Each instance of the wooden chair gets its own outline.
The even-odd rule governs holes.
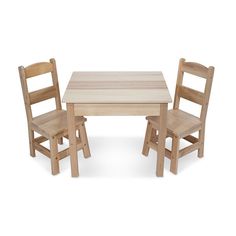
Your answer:
[[[172,150],[165,149],[165,156],[171,159],[170,171],[177,175],[178,163],[178,158],[179,158],[193,151],[198,150],[198,157],[203,157],[204,153],[205,124],[209,100],[213,77],[214,71],[214,67],[210,66],[208,68],[200,64],[192,62],[185,62],[185,59],[180,59],[179,64],[177,80],[174,103],[173,109],[168,111],[167,116],[167,137],[172,137]],[[159,123],[158,121],[159,117],[150,116],[146,118],[148,121],[144,144],[142,154],[147,156],[150,148],[157,150],[158,140],[157,130],[159,129],[158,125]],[[200,77],[205,78],[206,80],[204,92],[200,92],[196,90],[190,88],[183,85],[183,77],[185,73],[188,73]],[[179,109],[180,102],[180,98],[183,98],[195,103],[201,105],[201,110],[200,117],[197,117],[189,113],[183,111]],[[184,138],[186,140],[191,143],[191,145],[180,150],[179,151],[180,139]],[[198,131],[198,138],[194,137],[192,134]]]
[[[66,149],[58,153],[58,148],[57,144],[63,144],[63,137],[68,138],[67,121],[67,115],[66,111],[62,110],[59,88],[57,72],[55,59],[50,59],[50,62],[42,62],[30,65],[26,67],[21,66],[18,68],[20,76],[25,106],[28,124],[29,143],[30,149],[30,155],[35,158],[35,149],[51,159],[51,166],[52,174],[54,175],[59,173],[59,160],[69,155],[69,148]],[[85,126],[84,122],[87,120],[83,117],[76,117],[76,127],[78,131],[79,135],[77,138],[77,148],[78,150],[82,149],[85,157],[90,157],[90,152],[87,137]],[[52,86],[47,87],[31,92],[28,91],[27,80],[32,77],[44,74],[46,73],[51,73],[52,81]],[[56,109],[33,118],[31,105],[32,105],[51,98],[55,98]],[[50,146],[50,150],[40,144],[45,141],[49,139]],[[41,135],[35,139],[34,135],[34,131]]]

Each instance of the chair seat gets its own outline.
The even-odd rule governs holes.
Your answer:
[[[168,134],[174,134],[177,136],[181,138],[186,136],[196,131],[200,130],[201,126],[201,122],[199,118],[181,110],[169,110],[167,113],[167,128]],[[154,127],[158,129],[159,123],[159,117],[155,116],[148,116],[146,119],[150,122],[151,122]]]
[[[67,134],[67,129],[68,131],[67,124],[67,112],[63,110],[54,110],[39,116],[33,118],[32,122],[32,126],[33,130],[34,130],[47,138],[60,134],[64,134],[63,135]],[[86,118],[82,117],[77,117],[75,118],[76,126],[86,121]]]

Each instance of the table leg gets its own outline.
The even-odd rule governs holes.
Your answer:
[[[167,114],[167,104],[160,104],[160,112],[159,127],[158,142],[157,159],[156,174],[158,177],[162,177],[163,176],[164,168],[165,147],[165,143],[167,130],[166,128]]]
[[[69,145],[69,149],[71,164],[71,171],[72,177],[78,177],[79,175],[78,163],[77,150],[76,131],[75,123],[74,104],[67,104],[67,117],[68,127]]]

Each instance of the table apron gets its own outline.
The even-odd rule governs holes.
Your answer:
[[[160,104],[74,104],[74,114],[77,116],[128,116],[159,116],[160,114]]]

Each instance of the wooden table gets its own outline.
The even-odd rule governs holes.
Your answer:
[[[160,116],[160,124],[157,162],[156,171],[156,176],[163,176],[166,129],[166,122],[167,106],[170,101],[171,103],[171,98],[163,76],[161,72],[73,72],[72,76],[69,82],[62,101],[65,102],[67,106],[68,118],[68,126],[72,177],[76,177],[79,176],[78,162],[76,146],[76,138],[74,116],[100,116],[105,115],[140,116]]]

